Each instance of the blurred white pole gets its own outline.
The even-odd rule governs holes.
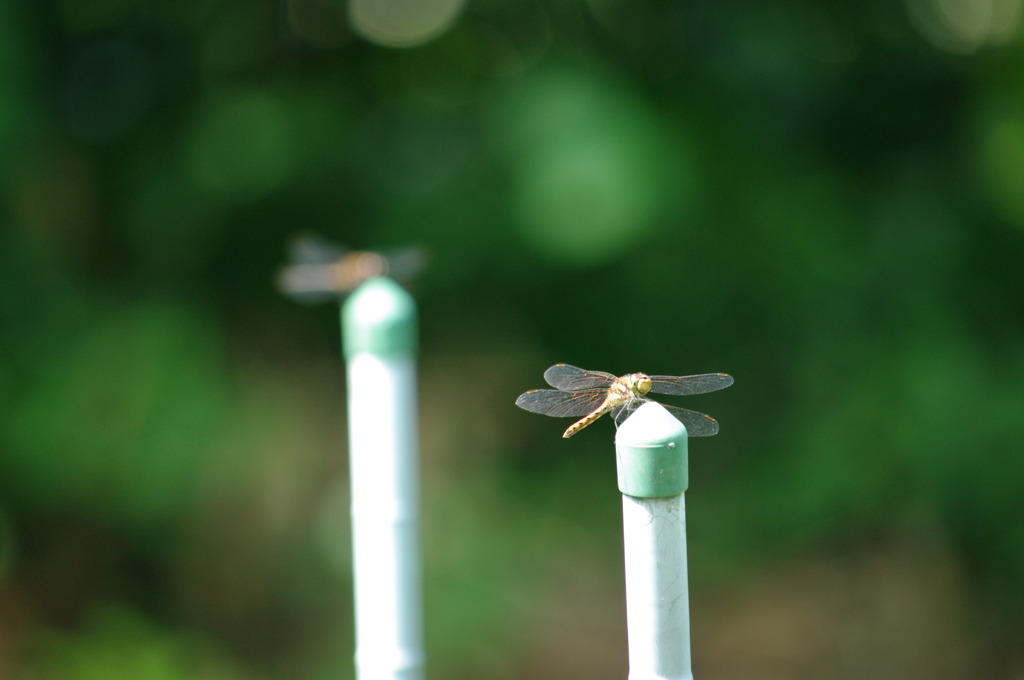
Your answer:
[[[355,666],[358,680],[422,680],[424,671],[419,514],[416,377],[416,308],[411,296],[392,280],[381,277],[368,280],[353,293],[342,307],[343,342],[347,365],[356,634]]]
[[[643,405],[618,428],[616,443],[619,488],[623,495],[623,515],[629,666],[629,680],[691,680],[688,583],[685,524],[684,492],[688,484],[687,461],[688,438],[685,427],[658,403],[649,401]]]

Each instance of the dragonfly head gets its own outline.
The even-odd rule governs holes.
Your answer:
[[[652,382],[650,378],[647,374],[639,373],[634,373],[629,376],[630,388],[637,394],[641,396],[645,395],[651,390]]]

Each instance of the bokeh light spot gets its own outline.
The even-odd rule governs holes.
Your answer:
[[[523,236],[536,248],[562,258],[590,262],[607,259],[647,229],[654,202],[650,186],[632,182],[623,174],[630,161],[613,145],[579,149],[572,154],[554,154],[538,159],[531,172],[522,176],[518,189],[518,206]]]
[[[391,47],[409,47],[425,43],[443,33],[454,21],[462,8],[463,0],[349,0],[349,17],[355,30],[372,42]]]
[[[604,74],[558,70],[535,76],[497,116],[496,132],[502,139],[512,167],[513,199],[521,235],[534,249],[559,259],[584,263],[607,261],[648,232],[667,205],[686,195],[688,182],[679,175],[689,151],[677,146],[678,136],[668,135],[645,102],[613,78]]]
[[[906,0],[909,17],[921,34],[939,48],[954,53],[972,53],[985,45],[1005,43],[1014,36],[1018,28],[1022,12],[1022,0]]]

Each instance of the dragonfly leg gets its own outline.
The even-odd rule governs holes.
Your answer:
[[[651,400],[641,397],[634,397],[621,406],[612,410],[612,417],[617,427],[636,411],[642,404]]]

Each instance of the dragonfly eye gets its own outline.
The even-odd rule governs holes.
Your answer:
[[[652,382],[649,376],[643,374],[639,374],[634,381],[634,390],[640,394],[643,395],[647,394],[650,390],[652,386]]]

